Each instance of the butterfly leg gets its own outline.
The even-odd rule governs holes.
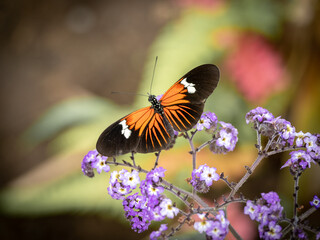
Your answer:
[[[161,150],[159,151],[156,153],[155,152],[156,158],[156,160],[154,166],[152,170],[153,170],[157,167],[159,158],[160,156]]]

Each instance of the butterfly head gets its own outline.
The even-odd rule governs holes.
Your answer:
[[[157,101],[156,96],[151,94],[148,94],[148,101],[151,103],[155,103],[153,102]]]

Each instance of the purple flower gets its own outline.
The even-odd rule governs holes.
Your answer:
[[[142,180],[140,185],[140,189],[141,193],[142,194],[149,197],[156,197],[156,199],[161,197],[161,195],[164,190],[165,189],[161,186],[159,186],[151,181],[149,181],[146,179],[147,180]]]
[[[217,240],[221,240],[225,239],[225,237],[227,233],[225,229],[219,221],[213,221],[213,224],[212,222],[211,226],[206,232],[207,235],[212,237],[212,239]]]
[[[226,235],[228,232],[229,225],[229,221],[225,218],[225,214],[221,209],[218,214],[215,217],[215,219],[211,218],[209,219],[207,218],[205,213],[203,214],[198,214],[199,218],[200,216],[201,221],[197,222],[194,224],[194,228],[201,233],[204,232],[213,239],[224,239]]]
[[[316,150],[316,148],[320,147],[318,146],[317,145],[317,137],[313,135],[311,135],[309,136],[305,138],[304,137],[304,141],[306,145],[307,151],[310,152]]]
[[[97,167],[96,166],[96,162],[99,161],[103,161],[105,162],[107,159],[107,157],[100,156],[96,149],[91,151],[89,151],[85,156],[82,162],[82,163],[81,167],[84,174],[85,175],[89,177],[93,177],[94,175],[93,168]],[[104,162],[104,169],[108,171],[109,171],[107,166]],[[97,173],[101,173],[101,169],[100,167],[99,170],[100,172]]]
[[[214,130],[216,128],[217,124],[217,116],[212,112],[203,112],[198,122],[195,127],[198,131],[202,131],[203,129]]]
[[[245,119],[246,117],[246,122],[247,124],[251,122],[252,123],[256,122],[257,123],[259,124],[264,122],[265,121],[269,121],[273,119],[275,117],[269,111],[261,107],[258,107],[252,110],[247,113]]]
[[[160,186],[156,186],[156,185],[151,183],[147,183],[145,190],[146,190],[147,196],[154,196],[158,197],[159,196],[163,193],[164,189],[164,188]]]
[[[259,216],[260,210],[258,206],[254,204],[251,200],[248,200],[244,209],[244,214],[249,215],[249,217],[253,220],[257,220]]]
[[[132,189],[135,189],[138,184],[140,184],[140,180],[138,171],[134,170],[131,172],[126,172],[123,174],[123,178],[122,182],[124,186],[127,186]]]
[[[136,208],[138,209],[142,209],[146,208],[145,205],[146,201],[146,197],[138,194],[139,193],[135,193],[135,194],[129,196],[123,200],[123,206],[125,211],[130,211],[128,210]]]
[[[163,173],[167,170],[162,167],[157,167],[159,168],[156,168],[150,171],[146,176],[146,180],[150,180],[154,182],[154,183],[158,183],[161,177],[162,178],[166,175]]]
[[[212,227],[213,221],[206,219],[205,215],[207,214],[198,214],[198,215],[201,220],[202,221],[196,222],[194,223],[194,227],[197,231],[201,233],[205,232],[210,228]]]
[[[111,184],[115,184],[116,182],[120,182],[123,181],[119,178],[124,175],[122,174],[128,171],[124,169],[122,169],[122,170],[118,172],[119,171],[114,171],[111,173],[109,183]]]
[[[297,133],[295,133],[296,141],[296,146],[298,147],[302,147],[304,144],[304,138],[311,135],[310,133],[304,133],[301,131]]]
[[[219,214],[216,215],[216,220],[220,221],[221,225],[221,226],[225,228],[225,230],[226,232],[229,226],[230,222],[226,219],[224,211],[220,210],[219,209]]]
[[[272,192],[272,191],[268,193],[261,193],[262,198],[265,200],[266,200],[267,204],[273,205],[279,203],[280,201],[280,199],[277,193],[276,192]]]
[[[212,185],[212,181],[217,181],[221,178],[220,177],[216,172],[216,168],[213,167],[211,168],[205,164],[200,166],[198,167],[200,168],[192,170],[192,178],[190,182],[196,191],[201,192],[207,192],[209,191],[209,187]]]
[[[107,157],[99,155],[96,158],[96,160],[93,164],[92,162],[92,167],[95,168],[96,168],[97,172],[100,174],[102,170],[106,172],[109,172],[110,170],[110,166],[106,164]]]
[[[205,168],[204,168],[200,175],[200,179],[201,181],[205,181],[205,182],[207,186],[211,186],[212,185],[212,181],[218,181],[220,178],[219,174],[216,173],[216,171],[217,169],[213,167],[211,168],[207,167]]]
[[[320,201],[319,197],[315,195],[312,201],[310,201],[310,205],[316,208],[317,209],[319,209],[320,207]]]
[[[282,130],[282,138],[286,140],[290,139],[294,139],[295,135],[295,127],[293,127],[289,121],[285,121],[283,122],[284,126]]]
[[[238,130],[229,123],[227,123],[220,121],[221,128],[220,129],[214,136],[214,138],[211,144],[210,145],[210,150],[215,153],[226,153],[234,150],[235,147],[238,140]]]
[[[311,162],[315,163],[314,162],[313,160],[307,152],[303,150],[297,150],[299,151],[294,151],[290,152],[291,158],[287,160],[287,161],[281,168],[282,170],[282,168],[290,166],[290,167],[293,171],[297,171],[299,169],[305,170],[303,169],[310,168],[311,166]]]
[[[173,205],[171,200],[166,198],[165,200],[164,198],[160,204],[160,209],[161,207],[160,214],[163,216],[165,216],[169,218],[173,218],[175,216],[179,213],[179,209],[173,206]]]
[[[312,159],[316,160],[320,160],[318,159],[320,159],[320,146],[317,146],[314,150],[314,151],[309,152],[309,156],[310,155]],[[319,165],[320,163],[319,161],[318,161]]]
[[[260,238],[270,240],[276,239],[280,239],[281,237],[281,226],[276,224],[276,222],[272,221],[270,222],[269,222],[267,226],[265,226],[259,225],[259,230]]]
[[[229,149],[231,147],[232,141],[232,135],[231,133],[227,133],[227,131],[223,129],[218,133],[220,133],[220,137],[218,139],[217,138],[216,145],[220,147],[226,147],[224,148]]]
[[[117,182],[118,183],[112,184],[114,185],[110,184],[109,185],[107,189],[110,196],[114,199],[119,200],[123,200],[127,194],[131,193],[130,189],[128,187],[124,187],[121,183]]]
[[[161,221],[165,219],[165,216],[162,216],[160,213],[161,209],[160,206],[157,206],[152,209],[153,216],[153,220],[156,221]]]
[[[166,231],[168,229],[167,224],[161,224],[161,225],[158,231],[153,231],[150,235],[150,240],[156,240],[161,236],[162,232]]]

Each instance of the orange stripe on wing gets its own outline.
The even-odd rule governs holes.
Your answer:
[[[162,145],[157,135],[156,130],[153,126],[152,130],[154,134],[154,135],[156,138],[160,146],[162,146]]]
[[[180,80],[170,87],[164,94],[161,99],[161,100],[165,100],[170,97],[181,92],[181,91],[185,89],[183,85],[181,84],[180,83],[182,79],[180,79]]]
[[[182,129],[177,124],[174,119],[172,115],[171,116],[171,111],[170,111],[166,108],[165,107],[164,111],[166,115],[167,115],[170,122],[170,124],[175,126],[180,130]]]
[[[146,115],[147,112],[151,110],[151,107],[146,107],[141,109],[140,109],[134,112],[133,112],[120,120],[126,119],[126,124],[128,125],[131,130],[141,118]]]
[[[138,119],[136,121],[135,126],[135,130],[137,130],[141,128],[143,124],[144,125],[146,122],[150,121],[150,119],[152,115],[154,110],[150,108],[151,109]]]
[[[177,111],[171,111],[171,112],[179,121],[183,126],[185,129],[186,127],[180,118],[177,113]]]
[[[157,128],[165,142],[167,143],[167,141],[165,137],[164,138],[164,134],[163,134],[159,125],[158,118],[157,121],[155,121],[154,127]],[[166,132],[169,137],[170,137],[165,128],[161,120],[160,123],[163,127],[163,130],[164,128]]]
[[[150,128],[149,133],[150,139],[153,147],[154,149],[154,142],[153,141],[151,129]]]
[[[183,113],[179,110],[175,111],[182,116],[190,125],[191,123],[190,122]]]
[[[183,111],[188,114],[188,115],[194,119],[195,119],[193,115],[189,113],[186,109],[192,110],[192,111],[196,112],[195,110],[191,108],[186,106],[181,105],[179,106],[170,106],[165,108],[164,110],[167,109],[171,112],[172,111],[176,111],[178,110]]]
[[[193,112],[197,112],[193,109],[185,106],[184,107],[183,109],[182,106],[179,110],[183,111],[188,114],[188,115],[194,119],[196,118],[190,113],[186,110],[184,108],[186,108],[195,111]]]
[[[144,122],[141,121],[141,124],[140,122],[138,123],[137,124],[135,128],[136,129],[138,130],[139,128],[139,136],[141,136],[148,123],[150,122],[150,120],[154,114],[154,109],[150,108],[150,109],[149,113],[144,116],[146,117],[143,117]]]

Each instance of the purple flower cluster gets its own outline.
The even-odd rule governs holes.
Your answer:
[[[281,148],[287,145],[292,146],[295,144],[296,147],[305,147],[306,149],[305,154],[302,154],[302,158],[305,160],[299,161],[296,160],[295,155],[301,155],[301,152],[293,154],[286,164],[284,166],[299,165],[304,169],[307,167],[310,167],[310,162],[314,162],[312,160],[320,161],[320,139],[319,135],[313,135],[309,133],[297,132],[295,131],[295,127],[288,121],[279,117],[275,118],[269,111],[261,107],[257,107],[246,114],[246,123],[254,123],[255,128],[263,135],[274,139],[271,145],[271,149]],[[310,157],[304,156],[309,155]]]
[[[133,230],[139,233],[147,230],[152,220],[153,221],[162,221],[165,217],[172,218],[178,214],[179,209],[175,207],[171,200],[162,195],[164,188],[159,183],[164,176],[165,168],[160,167],[153,170],[148,173],[145,180],[140,181],[139,175],[137,171],[128,172],[127,170],[123,169],[119,172],[115,171],[111,173],[110,181],[108,191],[112,198],[119,200],[123,200],[122,204],[124,208],[126,217],[129,221]],[[129,194],[139,185],[140,183],[140,193],[135,193],[131,195],[127,196]]]
[[[226,236],[228,232],[229,222],[225,217],[225,215],[224,211],[220,210],[219,209],[219,213],[213,218],[210,218],[205,215],[207,214],[198,214],[198,215],[201,220],[202,221],[196,222],[195,221],[194,228],[201,233],[205,232],[206,234],[207,235],[211,237],[211,239],[216,240],[225,239]]]
[[[259,222],[259,228],[258,226],[260,238],[265,239],[273,240],[274,239],[280,239],[281,235],[281,226],[277,224],[278,221],[282,216],[283,207],[280,204],[280,199],[277,193],[273,192],[267,193],[261,193],[262,198],[260,198],[255,202],[248,200],[245,208],[244,209],[244,213],[250,216],[251,219]]]
[[[210,146],[210,150],[215,153],[226,153],[230,151],[233,151],[238,140],[238,136],[237,138],[238,133],[237,129],[232,126],[231,124],[220,121],[218,121],[217,116],[212,112],[204,112],[201,116],[199,121],[198,122],[194,127],[195,128],[199,131],[206,130],[209,132],[214,134]],[[222,126],[218,128],[218,122]]]
[[[216,129],[218,121],[216,116],[215,113],[211,112],[203,112],[198,122],[194,127],[195,128],[199,131],[202,131],[204,129],[214,131]]]
[[[109,172],[110,170],[110,166],[106,164],[107,158],[109,157],[102,156],[96,151],[98,150],[92,150],[94,151],[89,151],[85,156],[83,160],[81,166],[83,174],[89,177],[94,177],[94,167],[100,175],[101,171]]]
[[[250,123],[254,123],[255,128],[263,135],[272,138],[276,133],[279,137],[276,142],[273,143],[273,148],[279,148],[285,146],[286,144],[293,145],[294,140],[295,136],[295,129],[290,122],[286,120],[279,117],[275,118],[269,111],[261,107],[257,107],[246,114],[246,120],[247,124]]]
[[[210,150],[215,153],[226,153],[234,150],[235,147],[238,140],[238,131],[232,124],[219,121],[220,126],[222,127],[219,127],[217,132],[214,136],[212,143],[210,145]]]
[[[311,157],[313,159],[319,163],[320,165],[320,134],[312,135],[309,133],[307,133],[305,138],[303,139],[305,144],[306,144],[306,148],[308,153]]]
[[[248,112],[245,117],[246,121],[247,124],[251,123],[260,124],[266,121],[270,121],[275,118],[274,117],[269,111],[261,107],[258,107]]]
[[[294,172],[308,168],[306,167],[310,168],[311,167],[311,163],[315,163],[311,157],[306,151],[302,150],[297,150],[299,151],[294,151],[290,152],[291,158],[289,158],[285,164],[281,167],[281,169],[285,167],[290,167],[290,169]]]
[[[122,203],[125,211],[125,216],[129,221],[133,230],[139,233],[143,232],[143,231],[147,230],[153,219],[153,215],[148,206],[148,200],[146,196],[140,195],[137,193],[134,194],[129,196],[124,199]]]
[[[135,170],[134,170],[130,172],[125,169],[123,169],[119,171],[120,172],[114,171],[112,172],[110,178],[108,190],[109,195],[114,199],[118,200],[120,199],[122,200],[126,197],[124,196],[131,193],[133,189],[135,189],[140,182],[140,180],[139,173]]]
[[[205,193],[209,191],[209,187],[211,186],[213,181],[218,181],[220,178],[219,174],[215,173],[217,169],[213,167],[211,168],[205,164],[203,165],[201,165],[198,169],[194,169],[192,172],[192,178],[190,182],[196,191],[200,192]]]

